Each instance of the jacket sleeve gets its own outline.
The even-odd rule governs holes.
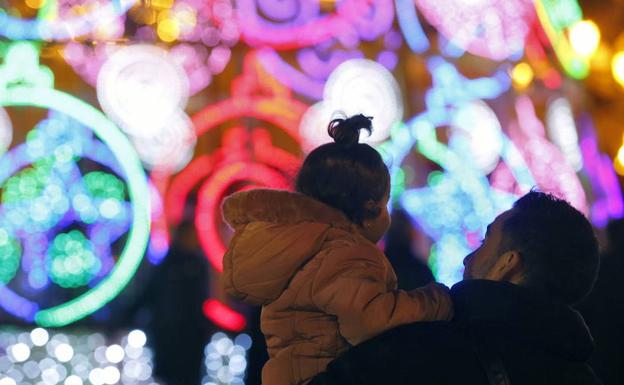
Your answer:
[[[336,316],[341,334],[350,344],[355,345],[396,326],[417,321],[430,321],[438,319],[439,303],[424,291],[407,292],[391,287],[388,278],[390,265],[384,263],[382,253],[365,246],[345,246],[328,251],[315,277],[312,287],[312,300],[324,312]]]

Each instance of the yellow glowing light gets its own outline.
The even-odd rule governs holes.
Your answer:
[[[154,8],[159,9],[170,9],[173,5],[174,0],[152,0],[150,5]]]
[[[592,20],[581,20],[572,25],[569,31],[569,36],[572,47],[576,53],[585,58],[590,57],[595,53],[599,45],[601,36],[598,26]]]
[[[612,52],[610,47],[607,44],[601,43],[592,58],[591,63],[592,68],[596,70],[603,71],[607,71],[610,69]]]
[[[34,9],[39,9],[43,7],[46,3],[46,0],[26,0],[25,2],[28,7]]]
[[[624,175],[624,145],[622,146],[621,146],[614,161],[614,167],[616,172],[621,175]]]
[[[167,19],[162,21],[158,24],[157,33],[160,39],[165,42],[173,42],[179,37],[180,33],[180,27],[178,22],[174,19]]]
[[[614,55],[611,64],[612,74],[615,79],[620,85],[624,86],[624,51],[620,51]]]
[[[526,62],[521,62],[514,67],[512,71],[512,78],[514,82],[518,87],[523,88],[528,86],[532,82],[534,75],[532,68]]]

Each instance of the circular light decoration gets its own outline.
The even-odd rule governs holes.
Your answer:
[[[92,0],[68,2],[72,7],[58,7],[57,0],[49,0],[41,9],[36,19],[22,19],[9,15],[6,10],[0,8],[0,35],[11,40],[30,40],[61,41],[71,40],[85,35],[102,26],[115,21],[136,3],[136,0],[113,1],[103,0]]]
[[[156,135],[171,119],[174,114],[185,107],[188,93],[188,80],[180,67],[169,58],[166,51],[155,46],[141,44],[122,48],[118,50],[104,63],[99,74],[97,87],[98,99],[104,111],[128,134],[140,137],[151,137]]]
[[[98,98],[105,112],[127,133],[133,137],[133,143],[147,168],[160,167],[171,167],[173,172],[185,166],[191,158],[196,141],[191,122],[182,109],[186,106],[189,84],[184,72],[178,64],[173,61],[167,52],[155,46],[143,45],[135,45],[120,49],[111,56],[102,67],[98,80]]]
[[[307,151],[311,150],[321,144],[332,141],[327,132],[327,125],[336,112],[351,116],[361,113],[373,117],[373,133],[369,137],[367,132],[361,132],[360,142],[378,143],[387,138],[393,125],[401,121],[403,112],[402,98],[398,84],[392,75],[386,68],[375,62],[364,59],[354,59],[343,63],[330,75],[325,86],[323,100],[309,109],[301,122],[300,132],[305,141]]]
[[[128,17],[138,26],[134,32],[127,31],[122,23],[118,28],[113,28],[92,36],[94,40],[102,43],[93,45],[76,42],[69,42],[63,52],[64,58],[87,83],[95,85],[102,65],[120,47],[110,44],[106,41],[124,38],[133,41],[137,41],[168,46],[168,56],[183,69],[189,81],[189,94],[195,94],[209,85],[214,75],[221,73],[230,61],[232,48],[239,41],[240,31],[231,0],[176,0],[163,3],[143,2],[129,12]]]
[[[213,132],[221,127],[227,127],[222,137],[222,145],[212,153],[196,158],[170,181],[170,174],[157,169],[152,172],[152,179],[165,196],[166,220],[154,223],[155,228],[163,229],[178,225],[182,219],[186,202],[192,190],[198,189],[195,224],[202,249],[216,271],[221,272],[227,234],[222,232],[223,224],[220,212],[220,204],[225,195],[239,190],[261,186],[273,188],[287,189],[300,164],[300,157],[273,145],[271,130],[280,130],[296,142],[300,142],[297,126],[307,106],[291,98],[290,91],[265,73],[257,60],[255,54],[251,53],[245,59],[243,75],[232,83],[232,98],[208,106],[192,117],[198,137]],[[216,300],[203,307],[205,314],[217,324],[232,330],[240,330],[240,316]],[[250,120],[254,122],[249,131],[242,123]]]
[[[461,279],[463,257],[474,248],[485,232],[485,228],[497,214],[510,207],[517,193],[526,192],[534,185],[534,181],[520,154],[513,144],[502,132],[498,131],[499,123],[489,122],[485,135],[500,134],[502,139],[499,154],[484,153],[482,148],[473,143],[482,132],[467,132],[471,127],[459,121],[463,117],[485,116],[489,119],[496,119],[491,110],[480,99],[495,99],[510,87],[510,79],[502,72],[488,78],[464,79],[454,66],[439,57],[429,59],[428,66],[433,82],[432,88],[425,94],[426,110],[408,121],[406,125],[397,126],[392,130],[390,140],[381,145],[380,149],[391,171],[394,182],[393,196],[400,196],[402,205],[434,241],[429,260],[438,280],[447,284],[453,284]],[[402,163],[415,146],[419,153],[440,166],[444,171],[434,171],[429,175],[427,187],[408,187],[403,191],[397,191],[396,183],[400,176]],[[448,145],[438,140],[436,133],[437,127],[453,127]],[[495,184],[497,171],[502,165],[512,181],[512,185]],[[492,170],[493,159],[500,159],[497,166],[489,175],[483,171]]]
[[[535,17],[535,11],[533,1],[529,0],[480,0],[476,1],[454,0],[414,0],[415,4],[430,24],[434,26],[437,30],[453,44],[473,54],[496,60],[504,60],[523,51],[524,42]]]
[[[131,225],[126,242],[117,262],[108,275],[77,297],[68,302],[44,309],[13,292],[8,285],[0,285],[0,303],[6,310],[14,315],[45,326],[60,326],[68,324],[91,314],[116,296],[127,284],[138,267],[145,249],[149,233],[149,205],[145,198],[148,194],[146,179],[135,152],[130,144],[117,127],[91,106],[72,96],[51,88],[52,80],[49,70],[39,66],[36,49],[28,43],[17,43],[9,48],[4,63],[0,68],[0,106],[31,106],[50,110],[74,120],[93,131],[118,162],[119,175],[123,175],[127,182]],[[36,234],[25,232],[14,233],[26,236],[33,235],[33,241],[23,245],[32,248],[30,255],[45,255],[45,240],[36,233],[47,230],[66,217],[60,213],[68,209],[88,225],[93,218],[88,199],[81,199],[74,189],[81,187],[68,183],[80,175],[73,159],[78,149],[98,156],[97,148],[79,148],[86,143],[73,131],[62,131],[63,124],[52,122],[43,126],[48,133],[62,144],[49,153],[45,145],[54,143],[49,140],[36,140],[40,133],[37,129],[30,139],[34,141],[34,147],[21,146],[12,151],[21,152],[22,157],[6,154],[0,161],[3,165],[0,180],[1,185],[7,184],[15,171],[24,169],[17,174],[32,181],[18,187],[25,186],[25,195],[14,201],[4,195],[2,208],[4,229],[9,233],[20,228],[20,219],[14,215],[9,215],[12,202],[18,206],[25,200],[32,199],[43,212],[29,218],[31,223],[38,222],[38,227],[25,227]],[[62,253],[49,252],[50,263],[54,264],[55,258],[65,258],[78,250],[90,250],[90,246],[79,241],[80,247],[71,246]],[[115,212],[115,202],[104,199],[99,207],[104,217]],[[65,269],[71,272],[78,271],[86,266],[75,267],[69,262]],[[26,262],[36,265],[38,260],[34,259]],[[73,241],[83,238],[75,234]],[[89,275],[95,269],[88,267]],[[27,162],[33,164],[29,169]],[[20,158],[17,165],[14,160]],[[63,275],[59,269],[59,278]],[[73,196],[71,203],[68,198]]]

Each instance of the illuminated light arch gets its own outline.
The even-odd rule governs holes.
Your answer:
[[[8,15],[4,10],[0,9],[0,35],[12,40],[27,40],[62,41],[71,40],[88,34],[95,28],[122,15],[138,1],[132,0],[92,1],[95,5],[89,13],[68,17],[51,14],[50,12],[58,9],[57,4],[58,0],[48,0],[38,18],[29,20],[21,19]]]
[[[143,11],[167,13],[167,18],[173,17],[178,24],[188,24],[189,14],[192,23],[181,29],[179,37],[172,42],[161,42],[158,36],[156,23],[149,24],[139,20],[134,21],[140,26],[130,39],[167,47],[168,55],[183,68],[189,80],[189,95],[195,94],[210,85],[214,76],[222,72],[231,59],[231,48],[239,42],[240,31],[231,0],[174,0],[168,9],[158,9],[151,6],[151,2],[142,2],[140,7],[133,8],[138,12]],[[94,35],[92,39],[102,44],[89,45],[78,42],[69,42],[63,52],[64,58],[87,83],[95,86],[102,64],[120,47],[106,43],[107,39],[116,40],[129,34],[122,23],[118,31],[111,31],[109,36]],[[127,17],[137,19],[131,10]],[[179,22],[177,15],[186,14]],[[212,11],[214,7],[220,10],[216,13]]]
[[[536,15],[532,0],[485,0],[468,2],[461,0],[448,0],[444,1],[432,0],[414,0],[417,6],[429,23],[435,27],[439,32],[455,45],[473,54],[496,60],[504,60],[515,55],[523,50],[525,38]]]
[[[15,64],[10,62],[16,57],[34,58],[35,62],[19,62],[22,69],[34,68],[39,71],[44,70],[38,66],[37,54],[33,47],[27,44],[19,44],[10,48],[5,58],[5,62],[0,68],[0,106],[32,106],[57,111],[74,119],[85,126],[91,128],[96,135],[111,151],[120,164],[120,168],[127,180],[132,213],[132,226],[128,234],[128,239],[112,272],[94,287],[73,300],[51,308],[39,309],[31,303],[24,303],[25,308],[36,313],[23,314],[33,318],[41,326],[63,326],[89,315],[114,298],[129,282],[139,265],[149,237],[149,205],[144,198],[148,195],[146,179],[137,156],[129,142],[116,126],[90,105],[63,92],[50,88],[52,81],[49,70],[36,73],[35,82],[12,86],[16,80],[28,79],[27,73],[15,72]],[[5,291],[9,289],[5,286],[0,284],[0,290]]]
[[[231,187],[245,189],[261,186],[275,188],[289,188],[301,161],[299,156],[273,146],[270,131],[264,126],[271,126],[285,132],[296,144],[301,141],[298,131],[299,122],[308,105],[291,98],[290,90],[266,73],[258,62],[256,54],[252,52],[245,58],[243,75],[232,82],[231,98],[208,106],[192,117],[197,136],[205,135],[231,122],[236,122],[235,126],[227,128],[223,135],[223,144],[212,153],[198,157],[173,178],[168,170],[156,169],[151,172],[152,181],[165,198],[166,216],[152,225],[166,232],[169,227],[180,223],[190,192],[199,186],[198,200],[195,217],[195,223],[202,248],[210,263],[217,271],[221,271],[224,248],[224,242],[217,230],[216,222],[219,218],[220,200]],[[239,314],[215,299],[209,299],[217,302],[219,308],[227,309],[227,314],[221,311],[213,311],[214,306],[204,307],[205,315],[219,325],[229,325],[229,314]],[[240,127],[241,121],[254,121],[249,128]]]
[[[278,49],[294,49],[316,45],[332,38],[343,38],[357,41],[358,35],[365,39],[371,40],[370,36],[377,36],[388,30],[393,20],[393,5],[391,0],[348,0],[339,2],[334,13],[322,14],[319,0],[290,0],[286,3],[274,0],[257,2],[253,0],[239,0],[237,4],[237,13],[244,41],[252,46],[263,47],[269,46]],[[266,15],[270,20],[264,19]]]
[[[369,12],[358,12],[344,21],[349,28],[343,28],[313,44],[304,44],[299,47],[287,47],[291,49],[297,48],[294,65],[280,56],[280,51],[283,47],[265,42],[258,53],[258,59],[270,74],[292,90],[313,100],[321,100],[325,80],[339,65],[348,60],[368,57],[378,62],[390,70],[394,69],[398,62],[397,50],[402,46],[401,34],[392,28],[394,13],[392,2],[384,0],[364,1],[357,0],[341,2],[338,6],[337,15],[345,14],[344,9],[369,8]],[[314,1],[308,1],[303,8],[296,8],[301,14],[291,15],[295,20],[279,19],[262,27],[278,31],[292,28],[299,23],[316,23],[331,15],[321,16],[317,15],[319,19],[313,18],[310,8],[318,8]],[[369,54],[360,49],[360,42],[378,41],[382,47]],[[263,2],[258,5],[261,9],[277,7],[277,3]],[[298,0],[291,0],[289,4],[294,5]],[[248,7],[250,3],[246,5],[238,4],[242,8]],[[262,34],[260,38],[265,38],[267,34]],[[285,37],[292,36],[279,34]]]

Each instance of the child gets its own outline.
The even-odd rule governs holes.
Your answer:
[[[327,364],[350,347],[393,327],[417,321],[447,320],[452,316],[452,307],[447,287],[435,283],[409,292],[398,291],[395,273],[384,255],[375,245],[387,230],[390,221],[387,209],[390,186],[389,172],[376,150],[366,144],[358,143],[360,129],[372,130],[370,118],[359,115],[346,119],[334,119],[327,129],[335,142],[322,145],[311,152],[305,160],[296,180],[296,193],[271,190],[254,190],[232,194],[223,204],[224,219],[236,230],[224,259],[224,284],[228,293],[251,304],[262,305],[261,328],[265,336],[270,357],[262,372],[263,385],[303,385],[325,368]]]

